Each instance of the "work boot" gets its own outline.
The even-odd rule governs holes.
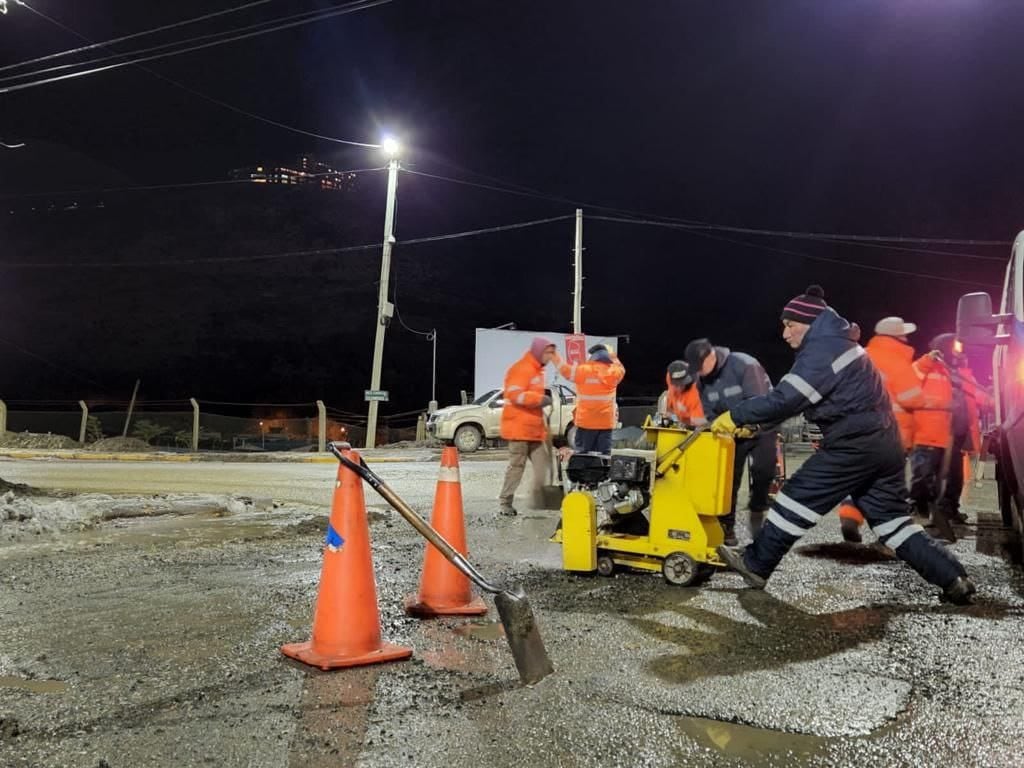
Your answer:
[[[514,517],[518,514],[515,508],[509,503],[502,503],[499,508],[498,513],[500,516]]]
[[[853,519],[852,518],[841,518],[841,531],[844,541],[851,543],[862,543],[862,538],[858,523]]]
[[[735,525],[733,524],[726,523],[722,525],[723,531],[723,540],[725,545],[733,547],[737,546],[738,542],[735,532]]]
[[[975,586],[969,578],[965,577],[958,577],[953,583],[946,587],[940,598],[943,602],[948,602],[958,605],[969,605],[973,603],[973,598],[977,591]]]
[[[717,549],[718,554],[727,564],[730,568],[740,574],[746,583],[751,587],[757,589],[764,589],[767,582],[765,578],[753,572],[746,564],[744,560],[745,547],[721,545]]]

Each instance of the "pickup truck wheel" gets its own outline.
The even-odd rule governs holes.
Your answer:
[[[476,425],[467,424],[459,427],[454,434],[454,443],[460,453],[471,453],[477,451],[480,447],[483,441],[483,435],[480,429]]]

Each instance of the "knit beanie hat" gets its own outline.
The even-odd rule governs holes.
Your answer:
[[[535,337],[532,342],[530,348],[530,352],[538,362],[543,362],[543,352],[549,347],[553,347],[556,345],[545,337]]]
[[[824,289],[818,285],[812,285],[807,288],[806,292],[791,299],[784,307],[781,315],[781,319],[807,324],[811,324],[828,306],[824,299]]]

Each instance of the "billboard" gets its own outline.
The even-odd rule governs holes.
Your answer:
[[[575,335],[555,332],[485,329],[477,328],[476,335],[473,397],[477,397],[489,391],[502,388],[506,370],[528,350],[534,337],[543,336],[556,345],[563,358],[567,358],[567,339],[573,354],[578,354],[578,342],[574,343]],[[617,337],[587,335],[583,352],[595,344],[606,343],[617,349]],[[546,368],[546,380],[549,385],[557,380],[566,383],[552,366]]]

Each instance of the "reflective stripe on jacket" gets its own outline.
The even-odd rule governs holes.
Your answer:
[[[924,406],[924,395],[921,378],[914,367],[913,360],[914,351],[911,346],[892,336],[876,335],[868,343],[866,349],[867,354],[878,370],[890,398],[899,428],[903,450],[909,450],[913,447],[914,423],[912,411]]]
[[[625,375],[624,366],[617,360],[610,362],[592,360],[586,362],[570,365],[564,362],[559,368],[561,375],[575,384],[577,395],[574,422],[578,428],[604,430],[614,429],[616,422],[616,388]]]
[[[717,360],[715,370],[707,377],[699,376],[697,385],[706,418],[712,419],[730,410],[741,401],[766,394],[771,390],[771,381],[764,369],[757,359],[744,353],[735,352],[723,347],[714,347]]]
[[[729,410],[738,425],[775,424],[804,411],[807,420],[820,426],[827,445],[830,438],[894,427],[891,404],[879,374],[861,346],[849,339],[849,323],[828,307],[811,324],[796,355],[793,367],[769,394],[744,401]]]
[[[922,386],[925,401],[924,406],[914,412],[914,445],[946,448],[952,443],[952,421],[953,389],[949,371],[943,363],[926,355],[915,362],[915,367],[923,377]]]
[[[546,439],[547,431],[541,406],[542,400],[545,394],[545,379],[543,365],[528,351],[523,357],[509,368],[506,374],[503,393],[504,403],[501,416],[501,437],[506,440],[542,442]]]

